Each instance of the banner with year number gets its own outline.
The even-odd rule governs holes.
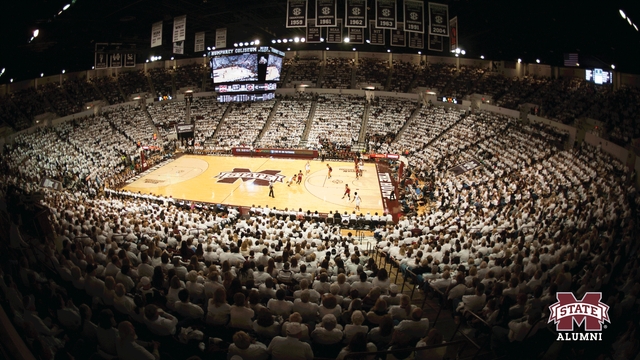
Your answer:
[[[413,32],[424,33],[424,22],[424,4],[422,1],[408,0],[404,0],[404,13],[405,31],[409,32]]]
[[[335,27],[337,24],[337,0],[316,0],[316,26],[321,27]]]
[[[367,0],[346,0],[345,5],[345,27],[356,27],[367,28]]]
[[[447,37],[449,36],[449,26],[448,5],[434,3],[428,2],[429,10],[429,29],[428,33],[431,35],[437,35]]]
[[[195,42],[194,51],[197,52],[203,52],[205,49],[205,32],[197,32],[195,35]]]
[[[308,0],[287,0],[287,11],[286,28],[307,27],[307,14]]]
[[[397,29],[397,0],[376,0],[375,4],[376,20],[376,28],[383,29]]]
[[[352,27],[348,28],[348,36],[350,40],[350,43],[357,44],[363,44],[364,42],[364,33],[365,29],[363,28],[355,27]]]

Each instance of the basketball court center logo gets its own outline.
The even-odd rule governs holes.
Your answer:
[[[602,297],[602,293],[596,292],[587,292],[579,302],[572,292],[557,292],[557,302],[550,306],[550,316],[548,322],[555,321],[558,336],[557,340],[566,341],[602,341],[602,329],[605,321],[611,323],[608,314],[609,306],[601,302]],[[579,326],[584,325],[584,333],[574,332],[574,322]]]
[[[234,184],[239,178],[244,182],[248,182],[253,181],[253,185],[264,186],[268,186],[271,181],[276,182],[284,183],[285,176],[280,174],[281,170],[263,170],[259,172],[253,172],[247,168],[235,168],[231,171],[227,172],[221,172],[217,175],[213,177],[218,179],[216,183]]]

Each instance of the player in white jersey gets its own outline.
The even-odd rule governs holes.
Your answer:
[[[355,210],[360,211],[360,204],[361,200],[357,192],[355,192],[354,195],[354,199],[351,201],[354,202],[355,200],[356,205]]]
[[[306,174],[306,176],[309,176],[310,170],[310,163],[308,160],[305,166]]]

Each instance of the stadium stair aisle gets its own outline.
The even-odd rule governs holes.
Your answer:
[[[358,139],[358,144],[363,144],[365,141],[367,130],[369,116],[370,110],[370,105],[368,101],[365,105],[365,108],[363,114],[362,122]]]
[[[147,71],[145,74],[145,77],[148,83],[153,97],[156,98],[157,98],[155,88],[151,77],[149,73]]]
[[[318,101],[314,100],[310,110],[308,116],[302,138],[300,143],[301,145],[306,144],[313,122],[313,120],[317,106],[317,102]]]
[[[392,143],[394,143],[399,139],[400,139],[402,135],[405,131],[410,125],[421,111],[422,107],[423,106],[419,105],[413,111],[410,117],[406,122],[404,126],[400,129]]]
[[[272,121],[276,114],[281,100],[282,99],[278,98],[275,103],[271,110],[268,118],[263,128],[258,136],[254,142],[254,145],[259,143],[262,138],[269,129],[271,125]]]
[[[223,123],[224,123],[226,118],[231,111],[232,107],[231,105],[228,105],[217,126],[215,131],[210,138],[211,139],[215,138],[215,137],[221,128]]]

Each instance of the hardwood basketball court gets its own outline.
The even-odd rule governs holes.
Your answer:
[[[355,191],[359,194],[361,201],[360,207],[363,214],[367,212],[383,214],[384,208],[378,176],[375,164],[365,162],[362,177],[356,180],[354,162],[310,161],[310,176],[306,176],[305,166],[308,160],[288,159],[184,155],[128,184],[124,189],[132,192],[151,193],[164,196],[195,201],[248,207],[253,205],[281,209],[301,209],[326,213],[338,210],[343,214],[345,210],[350,214],[354,209],[356,203],[342,198],[346,184],[350,186],[352,201]],[[297,175],[300,170],[304,174],[300,186],[293,182],[289,187],[287,184],[291,176]],[[274,198],[269,197],[269,180],[274,180]],[[333,168],[332,177],[328,178],[327,163]]]

